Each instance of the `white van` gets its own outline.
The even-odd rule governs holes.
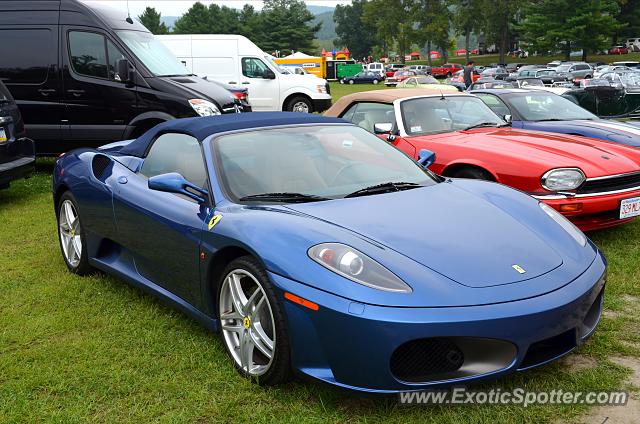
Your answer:
[[[264,52],[246,37],[239,35],[193,34],[189,35],[161,35],[157,36],[186,66],[193,74],[234,86],[248,88],[249,98],[253,111],[274,111],[321,112],[329,108],[332,102],[327,80],[294,74],[285,74],[279,66],[273,62],[271,56]]]
[[[640,51],[640,38],[630,38],[626,40],[625,45],[629,50],[633,52],[637,52]]]
[[[365,71],[374,72],[383,75],[385,72],[384,64],[379,62],[374,62],[367,64],[365,67]]]

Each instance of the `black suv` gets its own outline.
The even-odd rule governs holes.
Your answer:
[[[168,119],[241,112],[245,109],[242,101],[221,85],[194,76],[139,22],[127,16],[125,11],[94,4],[85,4],[75,0],[0,0],[0,76],[20,107],[29,136],[35,140],[37,154],[58,154],[80,146],[94,147],[111,142],[136,137],[157,124]]]
[[[16,104],[9,92],[0,80],[0,189],[7,188],[12,180],[29,177],[33,172],[35,164],[34,149],[34,144],[32,140],[25,138],[24,127],[20,113]]]

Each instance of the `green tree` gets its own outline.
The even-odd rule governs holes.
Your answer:
[[[261,14],[261,32],[268,35],[259,41],[258,45],[267,52],[280,51],[286,52],[298,50],[310,53],[315,50],[314,41],[316,32],[321,28],[321,24],[313,25],[311,23],[314,19],[313,14],[308,10],[303,0],[265,0]]]
[[[417,0],[414,6],[414,15],[416,16],[415,33],[416,40],[426,45],[428,64],[432,65],[430,53],[432,49],[433,44],[442,50],[444,60],[447,61],[448,50],[450,47],[449,30],[451,22],[451,12],[449,8],[449,4],[447,0]]]
[[[198,1],[189,8],[187,12],[178,19],[175,23],[174,32],[180,34],[202,34],[219,33],[224,34],[237,33],[240,27],[239,18],[240,13],[236,10],[225,6],[220,7],[216,4],[212,4],[208,7]]]
[[[414,14],[416,10],[416,0],[372,0],[364,4],[363,12],[363,21],[375,28],[378,38],[382,41],[391,41],[395,43],[401,62],[404,63],[406,54],[411,47],[411,43],[416,33]]]
[[[541,0],[535,3],[531,3],[525,10],[525,17],[518,26],[523,40],[540,50],[546,51],[561,48],[565,51],[565,57],[569,59],[571,50],[575,48],[582,48],[582,60],[586,62],[589,52],[596,52],[607,47],[615,33],[624,28],[615,18],[620,8],[615,0]]]
[[[365,0],[355,0],[349,5],[337,5],[333,15],[333,18],[336,23],[336,33],[339,37],[334,40],[334,46],[339,47],[348,47],[352,57],[357,59],[368,56],[376,44],[376,39],[375,28],[370,23],[363,20],[364,7],[367,1]]]
[[[528,1],[524,0],[482,0],[481,6],[484,11],[483,18],[481,21],[487,39],[491,40],[497,44],[499,52],[499,62],[504,64],[506,54],[509,49],[509,42],[513,34],[514,26],[517,22],[517,18],[522,7]],[[545,31],[551,28],[545,27]]]
[[[483,7],[482,0],[453,0],[453,4],[455,7],[453,17],[453,24],[457,34],[465,36],[465,47],[466,53],[465,55],[467,63],[469,61],[470,39],[472,32],[479,32],[482,27],[482,21]]]
[[[635,38],[640,36],[640,0],[618,0],[619,12],[616,17],[616,18],[619,23],[624,25],[624,27],[615,32],[612,38],[612,44],[617,44],[620,37],[629,38],[627,37]]]
[[[142,14],[138,16],[138,20],[150,31],[154,34],[168,34],[168,29],[165,24],[161,20],[161,14],[152,7],[146,7]]]

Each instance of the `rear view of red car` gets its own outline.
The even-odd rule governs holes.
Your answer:
[[[438,67],[432,67],[431,73],[433,76],[450,78],[455,73],[462,70],[462,65],[458,64],[445,64]]]

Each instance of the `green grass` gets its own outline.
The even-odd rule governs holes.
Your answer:
[[[31,179],[14,183],[10,189],[0,192],[0,422],[119,423],[174,422],[179,423],[348,422],[535,423],[574,419],[586,410],[586,406],[512,406],[400,407],[393,398],[366,398],[312,382],[296,382],[273,388],[261,388],[240,377],[225,354],[221,342],[198,324],[146,294],[104,274],[83,278],[68,273],[59,252],[50,191],[51,160],[39,160],[38,173]],[[638,342],[640,320],[636,303],[630,302],[628,296],[640,297],[640,221],[620,228],[593,234],[593,239],[607,254],[611,265],[606,294],[606,308],[617,312],[614,317],[605,317],[591,341],[577,351],[597,360],[595,367],[574,373],[562,362],[500,380],[484,387],[509,389],[517,386],[535,390],[608,390],[623,387],[627,371],[606,359],[612,355],[640,356],[640,350],[622,341]]]

